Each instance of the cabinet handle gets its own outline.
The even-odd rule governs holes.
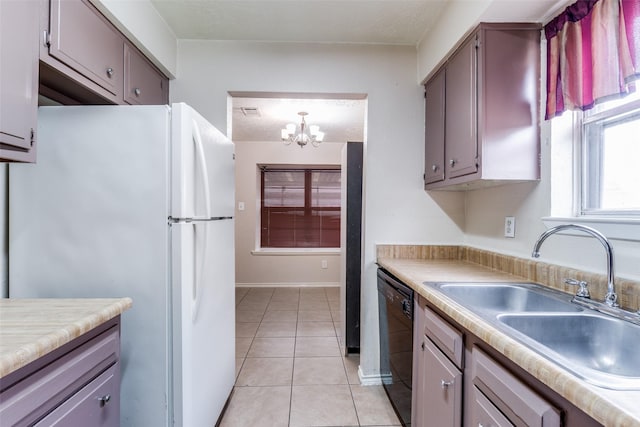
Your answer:
[[[451,167],[454,167],[457,162],[455,159],[450,159],[449,163]]]
[[[432,165],[432,171],[435,172],[439,169],[437,165],[433,164],[435,165]]]
[[[99,398],[98,399],[100,403],[100,406],[101,408],[105,406],[111,400],[111,396],[108,394]]]
[[[421,345],[422,352],[423,351],[425,351],[425,342],[423,341]]]
[[[453,385],[453,381],[449,381],[441,380],[441,385],[443,389],[447,389],[449,386]]]
[[[106,69],[106,73],[109,78],[113,78],[112,77],[114,73],[114,69],[110,67]]]
[[[141,89],[137,88],[134,89],[134,93],[138,98],[141,94]]]
[[[51,46],[51,34],[46,30],[44,30],[43,33],[43,45],[48,48],[49,47]]]

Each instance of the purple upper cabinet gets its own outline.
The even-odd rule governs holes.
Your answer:
[[[50,12],[49,56],[64,64],[100,88],[99,92],[109,99],[115,100],[122,97],[124,73],[123,54],[124,38],[97,10],[85,0],[51,0]]]
[[[125,83],[124,96],[124,101],[129,104],[152,105],[168,104],[168,79],[161,74],[138,50],[125,43],[124,51]]]
[[[45,95],[64,104],[168,104],[168,79],[149,62],[141,52],[104,16],[87,0],[52,0],[41,2],[41,33],[45,35],[40,51],[40,87]]]
[[[425,180],[425,184],[439,182],[444,180],[445,163],[445,152],[444,148],[445,140],[445,112],[443,107],[445,100],[445,70],[441,69],[425,86]]]
[[[538,180],[540,176],[539,104],[540,48],[540,26],[536,24],[481,24],[446,60],[442,66],[426,83],[427,96],[426,105],[427,113],[425,151],[426,163],[425,190],[440,189],[464,190],[515,182]],[[439,106],[444,113],[444,120],[429,119],[429,110],[434,111],[441,98],[440,92],[430,93],[430,86],[436,86],[444,73],[444,97]],[[439,180],[431,179],[429,173],[440,160],[440,150],[444,151],[444,178]],[[443,142],[428,136],[444,133]]]
[[[38,77],[38,6],[38,2],[30,1],[0,1],[0,161],[35,162],[36,150],[35,146],[37,113]]]
[[[478,130],[477,121],[478,117],[477,68],[477,36],[468,41],[449,59],[446,69],[445,122],[445,146],[446,178],[454,178],[478,172]]]

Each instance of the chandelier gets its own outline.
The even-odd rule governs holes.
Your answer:
[[[285,128],[281,130],[281,137],[285,145],[288,145],[295,141],[301,148],[310,142],[314,147],[318,147],[323,140],[325,134],[319,130],[319,126],[315,125],[307,125],[305,118],[308,114],[307,112],[299,112],[298,114],[301,118],[301,122],[299,126],[299,132],[296,133],[296,125],[291,123],[287,124]]]

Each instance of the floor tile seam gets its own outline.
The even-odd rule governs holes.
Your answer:
[[[293,357],[291,375],[291,382],[289,392],[289,407],[288,422],[286,426],[291,427],[291,422],[293,399],[293,387],[295,367],[296,352],[297,344],[297,336],[294,340],[293,353]],[[296,334],[297,332],[299,312],[299,301],[298,303],[298,308],[296,311]]]
[[[357,407],[355,403],[355,397],[354,399],[352,384],[349,383],[348,385],[349,389],[349,393],[350,393],[354,410],[358,424],[358,426],[361,426],[362,425],[360,419],[359,413],[358,412]]]

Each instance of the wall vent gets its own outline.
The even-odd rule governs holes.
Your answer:
[[[245,116],[261,116],[259,109],[256,107],[241,107],[240,109],[244,115]]]

